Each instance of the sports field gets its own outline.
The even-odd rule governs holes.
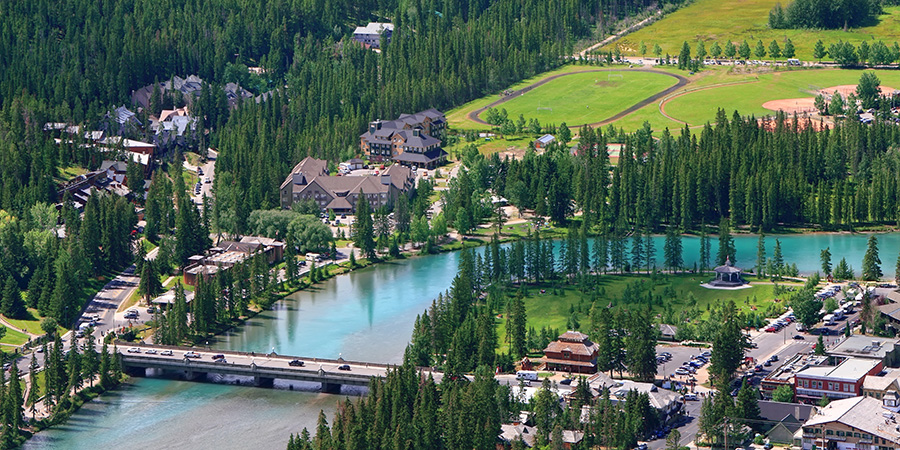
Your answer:
[[[885,14],[880,17],[878,24],[845,32],[841,30],[773,30],[768,28],[768,13],[777,2],[785,6],[790,2],[779,0],[695,0],[692,4],[669,15],[656,23],[633,33],[604,48],[604,51],[611,50],[617,45],[626,54],[637,55],[640,41],[644,41],[648,49],[648,56],[652,56],[652,49],[656,43],[662,48],[664,54],[677,55],[684,41],[690,42],[693,51],[698,40],[704,40],[708,52],[713,41],[718,41],[723,48],[727,40],[739,43],[746,39],[752,48],[761,39],[767,46],[773,40],[777,40],[781,46],[789,37],[796,48],[796,57],[805,60],[813,60],[813,46],[820,38],[826,46],[841,40],[857,45],[863,41],[881,40],[890,45],[895,41],[900,41],[900,7],[884,7]]]
[[[694,125],[700,125],[713,120],[718,109],[723,108],[729,117],[736,109],[744,116],[754,114],[758,117],[764,115],[772,115],[773,111],[763,107],[764,103],[774,100],[809,98],[813,97],[812,91],[839,85],[855,85],[863,72],[858,70],[822,69],[770,73],[757,75],[758,80],[747,83],[716,87],[692,92],[674,98],[663,106],[664,112],[671,118]],[[882,86],[900,87],[900,72],[889,70],[875,70]]]
[[[536,118],[543,124],[559,124],[564,122],[570,126],[586,124],[602,121],[647,98],[676,84],[678,79],[663,74],[631,71],[604,71],[571,74],[553,80],[498,106],[507,110],[508,117],[514,120],[521,114],[527,119]]]

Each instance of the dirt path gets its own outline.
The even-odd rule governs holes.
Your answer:
[[[661,12],[657,11],[654,15],[628,27],[624,30],[584,49],[575,55],[576,58],[584,58],[588,52],[606,45],[617,40],[622,37],[652,22],[661,17]]]
[[[653,102],[670,94],[687,85],[689,80],[683,76],[662,71],[650,69],[621,69],[618,71],[627,71],[653,73],[669,76],[678,79],[677,83],[669,88],[653,95],[612,116],[602,121],[584,124],[570,125],[569,128],[578,128],[587,125],[593,127],[601,126],[622,118]],[[533,84],[512,92],[510,94],[483,107],[475,110],[467,114],[466,118],[474,122],[484,125],[490,125],[478,116],[487,109],[492,108],[515,98],[542,85],[561,77],[576,74],[598,72],[610,72],[610,68],[605,69],[592,69],[559,74],[543,79]]]

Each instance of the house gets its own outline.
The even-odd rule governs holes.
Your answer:
[[[143,125],[134,112],[131,111],[123,105],[113,110],[108,111],[101,122],[101,130],[111,134],[119,135],[128,134],[132,134],[141,129]]]
[[[849,357],[882,361],[886,367],[900,367],[900,339],[892,338],[881,338],[869,336],[857,335],[853,335],[844,339],[837,345],[826,351],[828,355],[835,358],[849,358]]]
[[[131,100],[133,104],[145,109],[149,108],[155,87],[162,96],[178,92],[186,105],[192,105],[194,99],[200,96],[204,82],[198,75],[191,75],[185,78],[175,76],[171,79],[160,83],[151,84],[140,88],[132,92]],[[230,107],[236,106],[238,102],[253,97],[252,93],[243,88],[235,83],[231,82],[222,87]]]
[[[582,333],[574,331],[568,331],[559,336],[558,340],[552,342],[543,350],[544,356],[542,360],[546,370],[558,371],[572,373],[583,373],[592,374],[597,372],[597,363],[598,345],[590,341],[588,336]]]
[[[358,27],[354,30],[352,39],[367,48],[378,49],[382,46],[382,39],[389,44],[394,28],[393,24],[389,23],[369,22],[365,27]]]
[[[282,260],[284,249],[284,243],[274,239],[252,236],[243,236],[240,241],[221,241],[201,255],[190,256],[188,265],[184,267],[183,274],[184,283],[191,286],[196,286],[197,281],[201,276],[205,281],[213,278],[220,272],[229,269],[238,264],[259,254],[265,254],[268,263],[272,264]]]
[[[295,166],[280,187],[281,206],[288,210],[293,203],[312,200],[323,210],[333,211],[338,214],[353,212],[360,196],[365,195],[372,210],[392,203],[400,195],[407,192],[415,183],[415,174],[408,168],[395,163],[378,175],[354,176],[330,176],[327,172],[327,161],[307,157]]]
[[[550,134],[545,134],[534,141],[534,148],[538,150],[543,150],[547,148],[550,144],[556,140],[554,136]]]
[[[659,324],[658,327],[660,334],[660,340],[675,341],[678,330],[678,328],[672,325],[664,324]]]
[[[732,262],[730,261],[730,257],[727,257],[725,264],[714,269],[716,276],[715,280],[709,282],[710,285],[718,287],[736,287],[745,284],[745,282],[741,277],[741,269],[734,267]]]
[[[446,125],[446,119],[444,114],[432,108],[415,114],[401,114],[396,120],[390,121],[377,120],[369,123],[369,129],[360,136],[360,150],[371,161],[383,161],[392,160],[408,166],[424,167],[430,169],[445,162],[447,154],[441,147],[441,141]]]
[[[819,409],[802,427],[801,446],[803,450],[821,449],[842,450],[862,449],[867,450],[885,450],[900,447],[900,428],[894,413],[883,408],[881,402],[873,398],[860,396],[833,401],[823,408]]]
[[[533,448],[535,444],[537,428],[519,423],[513,424],[501,424],[501,432],[498,436],[498,441],[497,449],[503,449],[510,448],[515,440],[519,440],[528,448]],[[584,439],[584,433],[580,431],[570,430],[562,430],[562,440],[563,448],[569,449],[578,444]]]
[[[785,444],[794,444],[800,446],[799,442],[794,443],[794,437],[797,432],[810,417],[815,410],[814,406],[810,405],[769,401],[762,400],[758,402],[760,413],[760,417],[764,422],[762,425],[762,431],[771,442]]]
[[[832,399],[840,399],[854,397],[862,395],[862,387],[864,379],[868,376],[880,373],[883,369],[883,364],[880,360],[857,358],[847,358],[836,366],[816,366],[808,367],[796,373],[794,377],[794,389],[796,398],[798,402],[817,403],[823,396]]]

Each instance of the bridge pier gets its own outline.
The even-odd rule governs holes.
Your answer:
[[[206,379],[207,373],[205,372],[196,372],[192,370],[184,370],[184,376],[187,381],[201,381]]]
[[[140,367],[129,366],[125,368],[125,371],[128,375],[138,377],[146,377],[147,368]]]
[[[321,391],[325,393],[334,394],[340,394],[341,384],[337,383],[323,382],[321,384],[322,386]]]
[[[263,377],[256,375],[258,376],[254,376],[254,385],[257,387],[261,387],[270,388],[274,387],[274,378],[270,377]]]

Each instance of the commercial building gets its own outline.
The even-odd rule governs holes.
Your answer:
[[[443,113],[432,108],[413,114],[401,114],[396,120],[390,121],[377,120],[370,123],[367,131],[360,136],[360,150],[371,161],[395,161],[403,165],[430,169],[445,162],[447,154],[441,147],[441,142],[446,126],[446,119]]]
[[[818,449],[839,450],[892,450],[900,447],[900,427],[894,413],[883,408],[882,402],[870,397],[855,397],[833,401],[817,412],[802,426],[802,450]]]
[[[855,397],[862,395],[863,380],[868,376],[877,374],[883,370],[883,362],[875,359],[847,358],[836,366],[816,366],[808,367],[796,373],[794,377],[794,389],[797,402],[816,403],[824,397],[831,399],[841,399]]]
[[[900,366],[900,340],[893,338],[881,338],[869,336],[858,335],[854,335],[846,338],[837,345],[826,351],[829,356],[840,358],[849,358],[849,357],[882,361],[886,367],[896,367]]]
[[[386,44],[390,41],[394,28],[393,24],[389,23],[370,22],[365,26],[357,27],[354,31],[352,39],[367,48],[378,49],[382,46],[382,39]]]
[[[360,196],[365,195],[370,206],[373,210],[393,203],[402,193],[406,193],[415,184],[415,174],[408,168],[395,163],[378,175],[356,176],[328,176],[326,161],[308,157],[298,163],[280,186],[281,208],[289,209],[293,203],[312,200],[323,210],[333,211],[338,214],[353,212]]]
[[[592,374],[597,372],[597,365],[598,345],[590,341],[589,337],[582,333],[574,331],[568,331],[559,336],[558,340],[552,342],[544,349],[542,361],[546,370],[558,371],[570,373],[587,373]]]

